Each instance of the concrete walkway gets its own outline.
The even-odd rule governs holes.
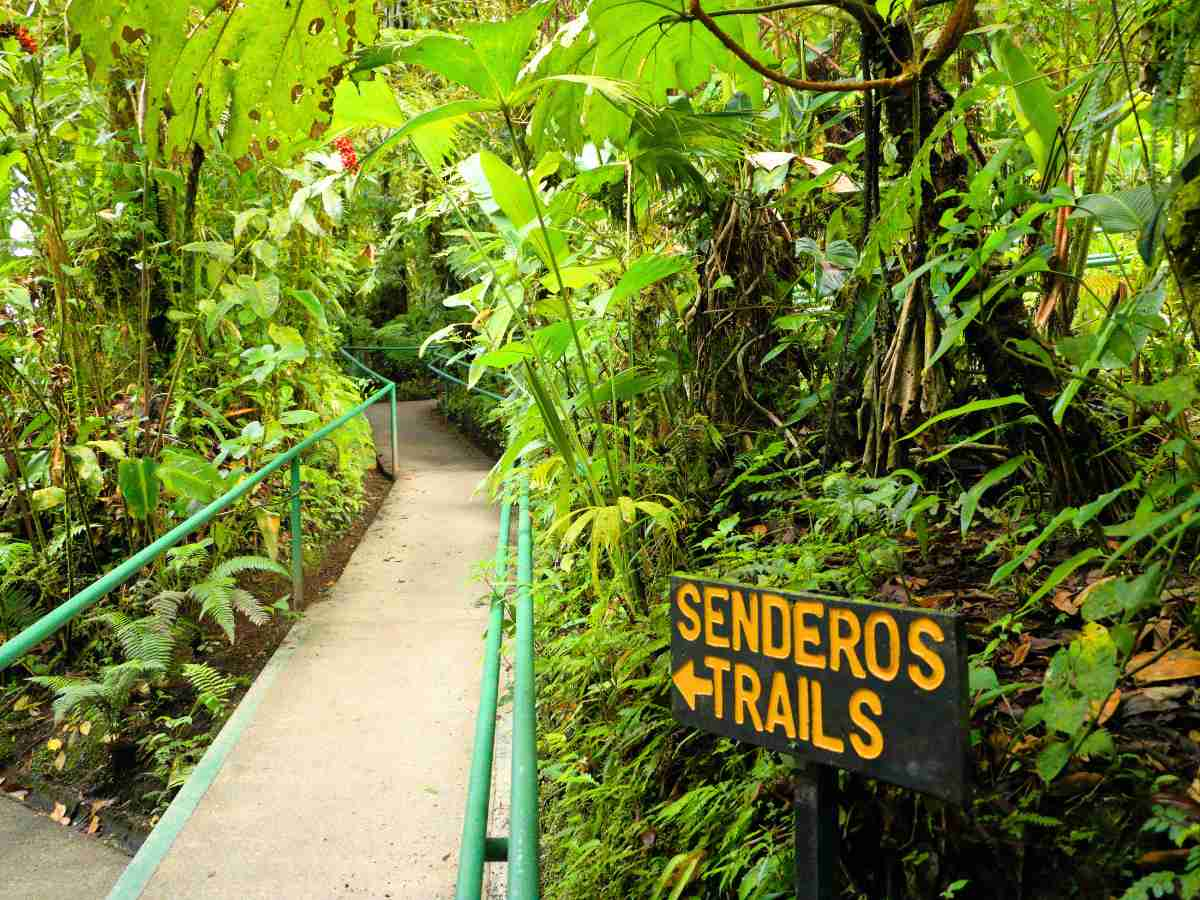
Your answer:
[[[435,417],[431,402],[400,403],[400,477],[328,600],[312,607],[293,633],[291,659],[265,692],[253,718],[142,896],[159,900],[186,898],[361,898],[429,900],[452,897],[478,695],[486,608],[478,603],[486,589],[472,579],[478,563],[493,557],[498,524],[495,510],[473,492],[491,464]],[[386,426],[386,412],[373,424]]]
[[[0,797],[0,898],[7,900],[77,900],[81,898],[105,896],[130,860],[127,855],[101,842],[54,823],[46,816],[10,799]]]

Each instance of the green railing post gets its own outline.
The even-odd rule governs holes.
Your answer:
[[[301,509],[301,487],[300,460],[298,455],[292,458],[290,467],[291,499],[290,518],[291,544],[291,567],[293,600],[292,609],[299,609],[303,607],[304,590],[303,551]]]
[[[395,382],[391,382],[389,395],[390,405],[390,430],[391,452],[391,475],[393,479],[398,479],[399,455],[398,428],[396,391]]]
[[[482,893],[482,883],[485,861],[495,858],[488,851],[487,829],[493,765],[504,603],[508,577],[508,545],[511,511],[511,505],[503,502],[500,512],[500,520],[494,571],[495,585],[492,593],[478,712],[462,841],[460,849],[456,900],[479,900]]]
[[[512,788],[508,884],[507,897],[511,900],[538,900],[540,889],[539,865],[538,780],[535,705],[532,576],[532,542],[529,503],[529,482],[527,474],[522,474],[519,501],[518,548],[515,650],[515,683],[513,697]]]

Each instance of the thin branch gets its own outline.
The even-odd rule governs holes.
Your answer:
[[[757,15],[793,9],[808,8],[826,6],[835,8],[852,16],[861,23],[869,19],[879,17],[872,15],[874,10],[869,10],[860,4],[841,2],[831,2],[831,0],[786,0],[788,1],[763,6],[727,9],[712,12],[708,15],[714,19],[722,16],[745,15]]]
[[[691,0],[687,18],[699,22],[708,30],[729,50],[751,69],[771,81],[798,90],[829,92],[857,92],[874,89],[893,90],[909,83],[915,78],[915,72],[907,71],[893,78],[835,82],[798,79],[769,68],[758,60],[724,31],[711,16],[702,9],[699,0]]]
[[[909,86],[926,70],[935,71],[958,46],[973,20],[977,0],[955,0],[955,6],[941,30],[936,44],[924,58],[910,60],[902,65],[900,74],[893,77],[852,81],[818,81],[794,78],[767,66],[758,60],[719,26],[714,17],[723,13],[709,14],[702,9],[701,0],[690,0],[686,21],[698,21],[749,68],[771,81],[798,90],[828,92],[859,92],[873,90],[892,91]],[[774,6],[729,10],[722,14],[757,14],[766,11],[823,5],[833,6],[854,15],[863,27],[879,25],[878,16],[861,4],[840,0],[818,4],[812,0],[791,0]]]

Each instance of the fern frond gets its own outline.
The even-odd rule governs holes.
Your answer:
[[[34,622],[38,617],[31,600],[25,593],[15,588],[8,588],[0,585],[0,633],[9,634],[15,634]]]
[[[222,563],[212,570],[208,578],[228,578],[245,571],[263,571],[272,572],[287,577],[289,573],[284,566],[268,558],[260,556],[242,556],[232,558]]]
[[[203,581],[192,586],[189,592],[201,605],[201,619],[206,615],[212,618],[223,630],[231,643],[234,641],[235,621],[232,601],[235,588],[232,577],[218,577],[214,574]]]
[[[28,565],[33,560],[33,553],[31,545],[25,542],[7,542],[0,545],[0,574],[9,573]]]
[[[169,590],[158,593],[151,599],[149,605],[154,614],[158,617],[167,625],[173,625],[177,619],[180,604],[187,600],[188,596],[187,592]]]
[[[243,614],[253,625],[261,625],[270,620],[270,614],[266,607],[260,603],[254,595],[242,589],[235,589],[232,594],[232,602],[235,608]]]
[[[198,695],[208,693],[224,703],[236,688],[235,680],[206,664],[187,664],[182,667],[183,675]]]
[[[199,568],[208,560],[211,540],[207,539],[193,543],[180,545],[167,551],[169,566],[175,573],[182,573],[188,570]]]
[[[89,681],[85,679],[65,679],[57,686],[46,685],[54,688],[57,695],[52,705],[56,725],[78,707],[86,707],[106,702],[107,692],[103,683]]]
[[[129,661],[139,661],[164,671],[170,667],[175,645],[174,636],[156,615],[135,619],[120,611],[113,610],[93,615],[90,620],[107,624],[112,627],[124,654]]]
[[[111,723],[128,703],[130,694],[138,682],[161,673],[161,667],[139,660],[132,660],[116,665],[108,666],[101,670],[100,681],[62,676],[34,676],[31,681],[52,690],[57,695],[52,705],[56,723],[75,710],[100,707]]]
[[[65,676],[35,676],[29,679],[32,683],[41,685],[54,691],[54,722],[60,722],[73,709],[80,705],[87,706],[92,703],[103,701],[104,685],[99,682],[92,682],[85,678],[69,678]]]
[[[114,721],[124,707],[128,704],[131,693],[138,683],[163,674],[163,668],[153,663],[135,659],[120,664],[106,667],[102,670],[102,681],[104,688],[105,698]]]

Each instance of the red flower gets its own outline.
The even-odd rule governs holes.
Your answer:
[[[358,170],[358,159],[353,145],[348,137],[339,137],[334,142],[334,147],[340,154],[344,172],[353,173]]]
[[[24,26],[16,25],[12,23],[4,23],[0,25],[0,38],[11,37],[15,37],[25,52],[32,55],[38,52],[38,45],[36,40]]]

